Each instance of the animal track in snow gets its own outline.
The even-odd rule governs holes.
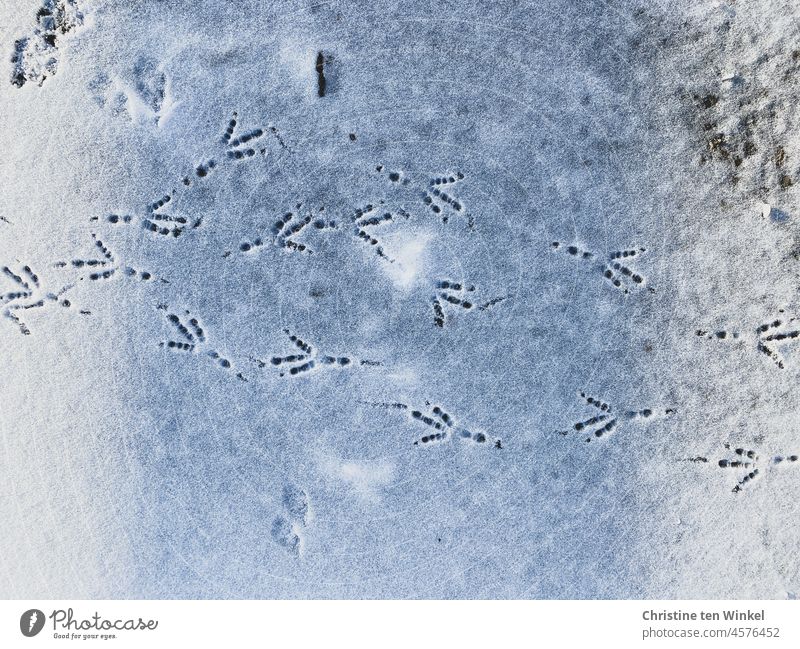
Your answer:
[[[258,152],[265,154],[266,148],[259,149],[254,147],[256,142],[266,135],[263,128],[258,128],[242,132],[237,134],[239,126],[238,121],[238,113],[234,111],[222,136],[222,140],[226,147],[226,155],[229,160],[241,160],[254,157]]]
[[[290,483],[284,487],[282,499],[283,504],[286,511],[294,519],[306,526],[310,515],[310,504],[308,494],[303,490]]]
[[[159,236],[178,238],[187,228],[196,229],[202,225],[202,218],[195,218],[191,219],[182,215],[176,215],[166,212],[167,207],[173,199],[174,192],[153,201],[146,207],[146,216],[135,216],[128,214],[123,215],[114,213],[108,215],[103,219],[105,223],[112,225],[121,225],[126,226],[138,223],[144,231]],[[93,217],[91,221],[99,221],[98,217]],[[211,169],[217,164],[211,161]]]
[[[796,465],[800,459],[799,454],[783,455],[776,455],[762,462],[755,450],[739,447],[732,449],[730,444],[725,444],[725,448],[733,451],[733,456],[720,459],[717,463],[718,468],[736,470],[739,476],[731,492],[736,493],[740,492],[762,476],[768,471],[774,470],[779,466],[786,464],[791,465]]]
[[[134,85],[138,97],[147,108],[155,115],[159,115],[165,103],[167,86],[167,79],[165,73],[161,70],[156,62],[148,58],[141,57],[133,67]]]
[[[320,207],[315,213],[307,209],[303,215],[300,212],[304,204],[298,203],[294,210],[286,213],[275,221],[270,230],[273,245],[282,249],[287,252],[304,252],[310,254],[313,250],[305,239],[299,240],[303,232],[316,231],[337,230],[337,221],[323,218],[324,207]],[[263,248],[266,235],[263,234],[244,241],[239,244],[239,251],[244,254],[256,252]]]
[[[105,108],[109,110],[114,117],[124,116],[131,117],[128,107],[128,103],[129,99],[127,94],[119,81],[110,77],[104,72],[98,72],[87,85],[87,89],[91,92],[95,103],[101,108]]]
[[[169,81],[163,67],[155,60],[145,57],[140,57],[128,73],[122,77],[111,77],[104,72],[98,73],[88,85],[88,89],[92,92],[96,103],[102,108],[108,108],[114,116],[124,116],[133,121],[148,119],[157,124],[172,111],[176,104],[171,100]]]
[[[223,148],[218,155],[205,156],[195,167],[192,173],[183,176],[178,184],[168,193],[149,202],[144,216],[112,213],[103,218],[104,223],[127,226],[138,224],[146,232],[159,236],[178,238],[186,231],[198,228],[203,224],[203,218],[168,211],[181,195],[190,191],[194,184],[202,181],[210,176],[224,164],[235,164],[267,153],[267,147],[254,148],[255,143],[268,133],[262,128],[253,129],[237,134],[239,122],[238,112],[234,111],[220,139]],[[282,148],[287,148],[276,128],[272,127],[268,130],[279,142]],[[91,221],[100,221],[99,217],[92,217]]]
[[[450,216],[465,213],[463,202],[454,195],[454,191],[457,185],[463,181],[465,177],[462,172],[448,173],[430,178],[426,183],[413,181],[408,174],[402,171],[394,171],[388,170],[382,165],[377,165],[376,170],[380,173],[386,171],[388,179],[392,184],[412,186],[421,198],[423,203],[431,213],[441,218],[445,224],[449,221]]]
[[[777,345],[790,343],[800,338],[800,330],[793,324],[797,319],[784,317],[782,308],[779,316],[769,322],[759,325],[752,334],[751,338],[756,350],[769,357],[781,369],[785,369],[784,359],[777,349]],[[699,337],[719,341],[735,340],[740,338],[740,333],[723,330],[712,332],[702,329],[696,329],[695,334]]]
[[[473,431],[458,424],[452,416],[437,405],[432,406],[426,401],[427,413],[400,402],[361,402],[372,406],[401,411],[405,412],[411,421],[425,426],[430,430],[412,443],[416,446],[432,446],[450,442],[454,439],[461,441],[470,442],[480,445],[492,446],[498,449],[503,449],[502,441],[498,439],[491,439],[484,431]]]
[[[370,360],[360,360],[347,356],[335,356],[320,353],[310,344],[287,329],[283,330],[294,347],[298,349],[300,353],[294,353],[282,356],[273,356],[268,361],[252,358],[262,369],[270,365],[279,369],[279,377],[295,376],[316,370],[327,369],[343,369],[357,365],[364,366],[380,366],[381,362]]]
[[[304,536],[303,531],[308,523],[310,514],[310,501],[306,491],[288,483],[283,489],[282,500],[284,513],[274,519],[271,530],[271,536],[276,543],[295,556],[301,556],[304,548]]]
[[[573,432],[589,435],[584,439],[588,443],[595,439],[600,439],[608,436],[620,427],[623,423],[646,420],[650,420],[658,416],[670,416],[675,413],[674,409],[654,410],[650,408],[646,408],[639,410],[628,410],[615,414],[610,404],[581,392],[579,397],[598,412],[591,416],[573,424],[571,429],[559,431],[560,434],[566,436]]]
[[[486,311],[511,296],[495,297],[480,306],[476,305],[474,293],[477,288],[473,285],[446,279],[435,282],[435,292],[432,298],[433,317],[435,326],[443,329],[447,321],[446,311],[450,309],[462,310],[468,312],[476,308],[480,311]]]
[[[386,211],[379,208],[382,202],[377,205],[369,204],[357,209],[351,217],[353,235],[359,240],[372,247],[377,255],[391,264],[395,261],[387,255],[380,240],[372,232],[372,228],[379,227],[402,219],[409,220],[409,214],[404,210]]]
[[[84,16],[76,0],[45,0],[36,15],[37,25],[33,29],[30,35],[16,40],[11,60],[12,67],[11,84],[21,89],[28,81],[41,86],[47,78],[56,74],[60,60],[59,41],[84,23]]]
[[[16,324],[22,334],[30,335],[31,331],[17,312],[39,308],[43,308],[49,305],[57,305],[67,308],[71,308],[72,304],[69,299],[63,297],[74,285],[67,285],[54,292],[47,291],[42,288],[38,276],[29,265],[24,265],[16,272],[8,266],[3,266],[2,271],[4,276],[11,280],[14,290],[5,293],[0,296],[0,303],[4,307],[3,316]],[[80,315],[91,315],[88,310],[80,310]]]
[[[346,231],[347,227],[335,219],[323,218],[324,206],[316,210],[303,209],[303,203],[298,203],[292,211],[287,212],[276,220],[270,230],[273,244],[287,252],[297,252],[309,254],[314,252],[309,241],[309,233],[332,231]],[[395,263],[385,252],[380,240],[371,232],[371,228],[410,218],[409,214],[400,208],[392,212],[381,209],[382,202],[375,205],[370,203],[356,210],[349,218],[349,227],[354,238],[370,246],[378,256],[389,263]],[[247,254],[256,253],[264,247],[266,235],[262,234],[243,241],[239,244],[239,252]]]
[[[604,257],[591,251],[585,250],[575,245],[565,245],[555,240],[551,245],[551,249],[555,251],[562,251],[569,255],[592,265],[599,274],[613,286],[625,294],[629,293],[630,289],[646,285],[646,278],[629,266],[629,260],[639,256],[646,252],[645,248],[640,248],[614,251]],[[649,288],[650,293],[655,289]]]
[[[199,319],[186,310],[180,316],[170,311],[166,305],[159,305],[158,309],[166,311],[166,319],[177,333],[177,340],[173,339],[160,342],[159,346],[177,353],[202,354],[209,358],[218,366],[226,370],[232,370],[232,363],[209,345],[205,331]],[[239,373],[238,378],[244,380],[243,376]]]
[[[434,320],[434,324],[440,328],[444,327],[446,320],[444,308],[448,305],[454,305],[468,311],[472,309],[475,305],[466,294],[475,291],[475,286],[471,285],[467,286],[460,282],[456,282],[449,280],[440,280],[436,282],[437,293],[433,296],[432,301]]]
[[[146,211],[146,216],[138,217],[130,215],[108,214],[103,221],[112,225],[130,225],[137,221],[145,231],[156,235],[176,238],[182,235],[187,228],[196,229],[202,225],[202,218],[196,218],[190,219],[185,216],[172,214],[165,211],[173,198],[173,194],[168,194],[148,204]],[[215,166],[212,160],[211,169]],[[96,216],[93,221],[99,220]]]
[[[423,201],[435,215],[441,215],[443,219],[447,223],[446,215],[442,215],[443,209],[447,209],[454,213],[458,213],[463,212],[463,206],[461,202],[451,194],[456,185],[464,179],[464,175],[460,172],[456,172],[455,176],[451,175],[440,176],[433,178],[429,181],[428,187],[422,191]],[[446,192],[443,188],[447,188]]]
[[[79,279],[86,277],[91,281],[105,280],[113,277],[119,272],[123,276],[137,279],[141,281],[151,281],[157,279],[151,272],[144,270],[138,270],[130,266],[120,264],[113,253],[93,232],[92,237],[100,257],[87,259],[77,258],[67,261],[56,262],[54,266],[60,268],[70,267],[76,269],[87,269],[89,273]],[[163,283],[169,283],[166,279],[158,278]]]

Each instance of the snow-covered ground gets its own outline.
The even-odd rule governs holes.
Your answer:
[[[624,1],[384,2],[127,2],[120,0],[1,0],[0,5],[0,307],[0,596],[10,598],[375,598],[791,598],[800,593],[800,501],[798,236],[800,15],[793,2]]]

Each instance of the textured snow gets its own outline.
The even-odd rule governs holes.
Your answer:
[[[789,1],[543,2],[130,2],[98,0],[1,0],[0,5],[0,265],[0,359],[0,596],[12,598],[788,598],[800,593],[798,381],[798,231],[800,27],[796,5]],[[49,46],[40,8],[83,15]],[[31,78],[14,84],[16,42],[24,37],[40,44],[21,59]],[[276,235],[271,228],[288,213],[295,214]],[[721,468],[721,459],[753,465]]]

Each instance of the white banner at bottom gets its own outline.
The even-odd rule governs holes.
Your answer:
[[[146,647],[288,647],[292,649],[346,646],[350,649],[396,647],[498,647],[504,648],[557,647],[761,647],[768,649],[800,646],[800,601],[230,601],[81,601],[4,601],[0,602],[0,647]]]

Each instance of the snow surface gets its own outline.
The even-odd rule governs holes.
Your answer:
[[[800,15],[791,1],[568,2],[564,0],[481,2],[127,2],[116,0],[1,0],[0,5],[0,265],[0,359],[0,596],[10,598],[785,598],[800,594],[800,472],[798,319]],[[60,29],[42,20],[60,14]]]

